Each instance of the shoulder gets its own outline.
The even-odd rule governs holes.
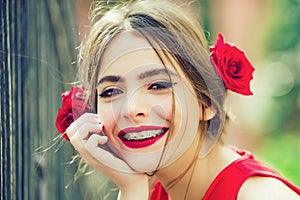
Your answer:
[[[286,199],[293,200],[299,200],[299,195],[297,194],[282,182],[281,181],[274,178],[269,177],[265,177],[253,176],[255,177],[248,178],[244,183],[240,189],[238,193],[237,200],[254,200],[252,199],[269,200],[269,199],[276,200]]]

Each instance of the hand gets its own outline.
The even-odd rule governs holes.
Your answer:
[[[108,140],[107,136],[101,135],[103,127],[97,115],[92,113],[85,113],[76,120],[67,128],[66,132],[69,138],[71,143],[78,152],[87,163],[89,165],[95,169],[102,173],[109,178],[118,186],[121,191],[120,199],[131,199],[129,200],[138,199],[148,199],[148,178],[146,174],[134,172],[124,161],[116,157],[110,152],[104,149]],[[118,166],[122,169],[125,171],[120,171],[115,169],[109,166]]]

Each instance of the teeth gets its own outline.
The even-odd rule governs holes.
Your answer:
[[[158,136],[164,132],[164,130],[160,129],[162,130],[151,130],[139,132],[134,132],[128,133],[123,136],[124,139],[129,140],[141,140],[150,138]]]

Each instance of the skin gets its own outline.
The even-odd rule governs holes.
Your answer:
[[[174,90],[175,100],[175,115],[174,120],[175,128],[175,132],[181,124],[182,114],[189,106],[195,108],[199,107],[199,109],[190,109],[188,114],[197,124],[201,111],[196,96],[191,86],[187,80],[182,78],[183,76],[175,72],[171,67],[167,67],[169,75],[165,72],[165,69],[160,59],[147,42],[136,34],[132,33],[122,33],[110,43],[107,49],[107,53],[104,54],[101,66],[103,66],[100,71],[97,91],[99,95],[98,100],[98,113],[102,123],[105,124],[105,134],[115,146],[124,150],[131,152],[145,153],[157,150],[163,147],[166,141],[167,135],[154,144],[148,147],[137,149],[132,149],[125,146],[118,137],[119,131],[125,128],[151,125],[171,128],[172,112],[172,89]],[[117,82],[108,80],[100,81],[112,76],[122,79]],[[120,50],[120,46],[127,47]],[[177,133],[171,133],[171,137]],[[114,49],[117,49],[117,56]],[[115,90],[114,94],[110,93]],[[127,44],[123,44],[124,40]]]
[[[124,151],[146,153],[162,148],[166,141],[166,136],[162,137],[159,141],[152,145],[144,148],[132,149],[124,145],[118,137],[118,132],[123,128],[145,125],[156,125],[170,127],[172,118],[172,95],[171,88],[155,89],[161,81],[170,82],[169,78],[165,73],[139,80],[139,75],[149,69],[145,64],[150,64],[154,68],[161,68],[162,64],[159,58],[148,43],[136,34],[130,33],[128,34],[121,34],[111,42],[106,51],[100,64],[101,68],[98,79],[97,93],[103,96],[98,96],[98,114],[86,113],[74,122],[66,131],[72,144],[88,164],[111,179],[120,189],[119,199],[128,200],[135,200],[148,199],[151,188],[151,181],[145,173],[128,173],[131,169],[124,161],[116,157],[110,152],[105,150],[104,146],[108,141]],[[187,168],[187,164],[192,162],[198,150],[200,131],[196,130],[197,134],[190,146],[181,157],[171,164],[159,170],[152,179],[159,179],[167,189],[173,200],[180,200],[184,199],[197,200],[204,195],[210,184],[220,171],[232,162],[240,157],[237,153],[219,143],[212,150],[204,159],[197,159],[191,167]],[[211,119],[215,113],[214,108],[208,107],[205,111],[205,117],[201,115],[202,111],[190,81],[178,71],[180,76],[172,75],[172,83],[177,82],[173,86],[175,98],[175,105],[174,131],[170,134],[170,139],[174,138],[179,128],[186,103],[182,99],[189,98],[189,106],[193,106],[193,111],[189,116],[195,121]],[[239,192],[238,200],[257,199],[269,199],[269,190],[265,189],[265,182],[277,190],[271,189],[276,194],[280,194],[279,198],[275,195],[274,199],[298,199],[298,196],[284,185],[273,179],[269,178],[254,177],[246,181]],[[171,188],[167,187],[174,178],[182,174],[186,170],[185,174],[179,182]],[[108,76],[116,76],[121,77],[123,81],[99,81]],[[117,170],[110,167],[110,162],[115,162],[125,170]],[[173,67],[180,69],[178,65]],[[137,47],[141,50],[136,51]],[[189,91],[189,93],[182,92]]]

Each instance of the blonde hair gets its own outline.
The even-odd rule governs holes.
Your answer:
[[[93,24],[89,34],[82,43],[79,56],[79,77],[82,84],[88,89],[89,102],[96,110],[96,87],[99,71],[101,66],[99,66],[106,47],[115,36],[124,31],[136,31],[150,43],[155,51],[156,48],[163,50],[164,57],[171,57],[180,65],[182,70],[191,83],[203,108],[213,105],[217,112],[215,117],[207,122],[200,122],[203,130],[207,132],[209,137],[216,137],[222,132],[226,118],[226,114],[223,107],[225,96],[225,90],[222,82],[216,73],[211,63],[207,50],[207,43],[202,29],[198,22],[191,19],[177,6],[166,1],[158,0],[133,0],[117,3],[113,6],[101,1],[97,2],[92,6],[90,18]],[[162,60],[161,52],[156,51]]]
[[[96,89],[101,60],[107,46],[119,33],[126,31],[135,31],[148,41],[163,63],[167,60],[172,63],[174,60],[181,68],[178,70],[182,71],[193,87],[203,111],[207,106],[213,106],[216,111],[216,115],[211,119],[207,121],[199,121],[199,125],[201,133],[198,149],[200,153],[200,144],[204,144],[205,139],[217,141],[223,130],[226,119],[226,113],[223,107],[226,93],[223,83],[220,79],[211,63],[208,53],[208,47],[203,30],[199,23],[188,17],[178,6],[163,0],[133,0],[109,5],[104,1],[97,2],[92,6],[91,15],[92,27],[89,34],[81,45],[79,56],[79,77],[81,82],[88,90],[89,103],[96,111],[97,105],[97,98]],[[184,171],[181,176],[175,178],[166,188],[170,188],[176,184],[185,173]],[[197,153],[193,162],[186,167],[190,168],[199,155]]]

